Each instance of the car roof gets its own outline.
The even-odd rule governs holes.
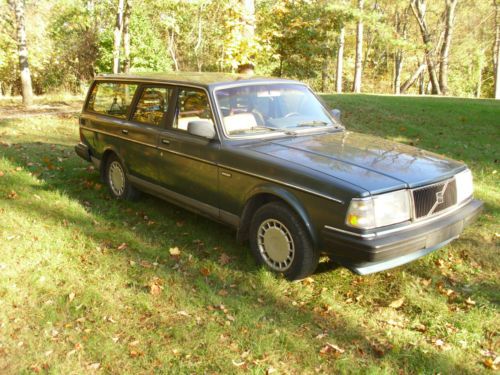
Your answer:
[[[253,76],[242,74],[227,73],[207,72],[182,72],[160,73],[144,73],[125,74],[103,74],[96,77],[96,80],[120,80],[159,83],[192,84],[208,88],[214,88],[220,86],[225,86],[229,84],[238,83],[243,84],[254,83],[301,83],[293,80],[259,76]]]

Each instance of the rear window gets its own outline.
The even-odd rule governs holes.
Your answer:
[[[99,82],[93,88],[87,108],[88,110],[103,114],[109,115],[120,118],[126,118],[128,111],[138,85],[136,84],[105,82]]]

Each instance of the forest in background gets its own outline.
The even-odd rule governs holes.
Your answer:
[[[321,92],[350,92],[430,94],[476,97],[500,97],[498,56],[500,41],[500,1],[494,0],[182,0],[0,0],[0,95],[23,95],[24,104],[30,105],[33,93],[38,95],[57,91],[82,92],[96,74],[114,72],[167,71],[208,71],[233,72],[243,64],[253,64],[256,74],[300,79]]]

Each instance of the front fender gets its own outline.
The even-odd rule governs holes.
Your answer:
[[[319,237],[315,227],[307,211],[295,195],[295,194],[283,187],[270,184],[263,184],[252,189],[247,195],[245,201],[246,202],[245,207],[247,207],[249,202],[258,195],[266,194],[275,196],[287,204],[297,213],[304,224],[315,246],[319,245]]]

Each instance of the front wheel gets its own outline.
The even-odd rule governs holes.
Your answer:
[[[122,164],[116,155],[111,155],[108,160],[106,167],[106,181],[108,186],[111,193],[114,198],[119,199],[131,200],[137,196],[137,191],[130,183],[126,175],[125,170]]]
[[[314,272],[319,262],[319,254],[314,248],[308,233],[299,217],[289,208],[281,202],[271,202],[258,209],[253,217],[250,229],[250,244],[252,252],[258,263],[264,265],[274,272],[283,274],[288,280],[295,280],[305,278]]]

